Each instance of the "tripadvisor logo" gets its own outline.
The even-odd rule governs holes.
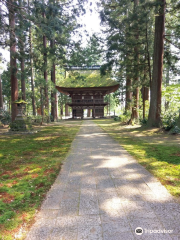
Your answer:
[[[142,235],[143,233],[143,229],[140,227],[138,227],[135,229],[135,233],[138,235]]]

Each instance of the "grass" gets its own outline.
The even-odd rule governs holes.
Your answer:
[[[120,123],[110,119],[104,120],[95,120],[96,123],[108,133],[122,146],[133,156],[137,159],[140,164],[142,165],[156,177],[168,190],[173,196],[177,197],[177,200],[180,200],[180,145],[180,136],[171,136],[161,132],[157,131],[157,129],[153,129],[149,130],[142,127],[129,128],[120,124]]]
[[[70,148],[72,140],[73,140],[79,128],[81,121],[75,121],[73,122],[65,122],[59,125],[51,125],[44,128],[39,132],[35,134],[23,135],[2,135],[0,139],[0,216],[0,239],[6,240],[15,239],[21,239],[15,237],[22,228],[27,228],[32,224],[35,213],[40,206],[47,192],[56,178],[60,170],[62,163],[66,156]]]

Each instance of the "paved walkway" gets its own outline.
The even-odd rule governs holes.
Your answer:
[[[82,126],[72,145],[72,149],[63,166],[61,172],[49,192],[35,223],[31,229],[26,239],[29,240],[94,240],[123,240],[140,239],[149,240],[157,239],[164,240],[171,239],[176,240],[180,239],[180,205],[174,202],[172,197],[162,185],[117,143],[97,126],[91,121],[84,121]],[[135,230],[138,226],[143,229],[143,235],[136,235]],[[169,233],[157,233],[160,231],[169,230]],[[157,232],[150,233],[150,230]]]

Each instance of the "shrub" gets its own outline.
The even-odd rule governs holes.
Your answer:
[[[121,117],[115,116],[114,119],[114,121],[121,121]]]
[[[170,130],[176,126],[176,123],[178,119],[178,114],[180,113],[176,112],[167,112],[163,115],[162,120],[163,128],[168,131]]]
[[[174,126],[169,132],[171,134],[180,134],[180,128],[178,126]]]
[[[126,122],[130,120],[131,118],[131,111],[129,110],[125,111],[120,117],[122,122]]]
[[[0,121],[4,124],[5,124],[9,125],[11,121],[11,116],[9,112],[2,109],[0,109]]]
[[[148,120],[147,118],[143,118],[145,119],[140,119],[140,124],[142,125],[146,125]]]

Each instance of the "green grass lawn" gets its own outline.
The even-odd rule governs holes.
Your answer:
[[[33,218],[36,211],[40,206],[47,192],[55,180],[60,170],[62,163],[66,156],[70,148],[72,140],[73,140],[79,128],[81,121],[75,121],[73,122],[69,121],[56,125],[50,125],[43,128],[38,133],[25,135],[1,135],[0,142],[0,239],[6,240],[9,239],[13,239],[22,227],[27,228],[33,223]]]
[[[95,120],[95,122],[114,138],[118,143],[122,146],[132,155],[136,158],[141,165],[142,165],[156,177],[169,191],[173,196],[177,197],[177,200],[180,200],[180,136],[171,136],[167,134],[163,133],[157,133],[157,129],[148,130],[142,127],[134,128],[128,128],[115,121],[110,119],[104,120]]]

